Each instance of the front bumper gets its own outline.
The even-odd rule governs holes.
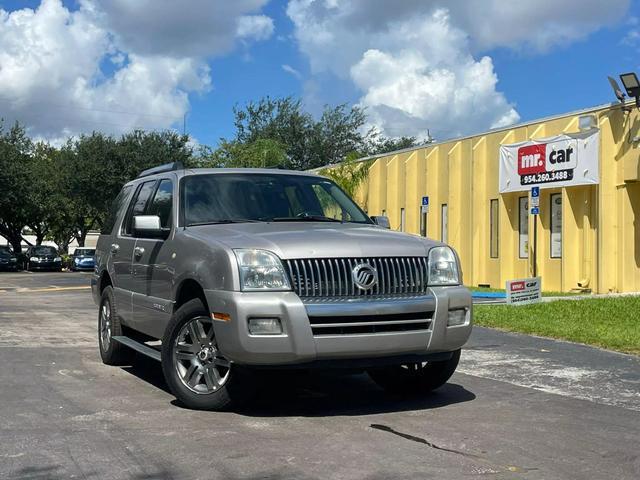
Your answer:
[[[224,355],[230,360],[240,364],[255,365],[292,365],[335,360],[418,357],[457,350],[462,347],[470,335],[472,326],[472,305],[470,292],[464,287],[435,287],[430,289],[428,295],[377,299],[351,299],[304,303],[294,292],[239,292],[208,290],[205,293],[210,311],[228,314],[232,320],[226,321],[214,320],[215,334]],[[414,315],[423,313],[430,319],[428,328],[420,330],[359,333],[338,332],[327,334],[318,334],[319,330],[313,327],[310,318],[324,317],[328,319],[337,318],[347,323],[350,316],[367,316],[370,320],[401,314]],[[284,332],[280,335],[253,335],[249,333],[248,322],[249,318],[279,318]],[[466,310],[464,325],[448,326],[449,310]]]
[[[70,266],[73,270],[84,271],[93,271],[95,268],[95,262],[84,262],[80,263],[74,263]]]
[[[29,270],[58,270],[62,268],[62,262],[57,262],[51,261],[35,262],[29,261]]]

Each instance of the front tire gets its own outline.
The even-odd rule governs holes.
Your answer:
[[[103,363],[110,365],[125,365],[130,364],[133,356],[133,352],[125,346],[113,339],[113,336],[123,336],[121,323],[117,313],[116,305],[112,286],[106,286],[102,292],[98,317],[98,339],[100,353]]]
[[[244,402],[254,393],[255,386],[251,373],[246,369],[233,364],[224,358],[216,341],[213,323],[207,310],[200,299],[192,299],[177,310],[167,328],[162,341],[162,368],[165,379],[169,387],[178,400],[188,408],[203,410],[227,410]]]
[[[446,383],[456,370],[460,357],[460,350],[457,350],[452,353],[452,357],[448,360],[373,368],[368,371],[369,376],[381,387],[389,392],[410,394],[423,393],[427,393],[440,387]]]

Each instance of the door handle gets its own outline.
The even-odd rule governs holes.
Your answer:
[[[114,243],[114,244],[111,245],[110,250],[111,254],[116,254],[119,250],[119,245]]]
[[[134,251],[134,255],[137,257],[141,257],[144,253],[144,251],[145,251],[143,247],[135,247]]]

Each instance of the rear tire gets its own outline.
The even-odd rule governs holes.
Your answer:
[[[410,394],[421,393],[427,393],[440,387],[446,383],[456,370],[460,357],[460,350],[455,350],[449,360],[412,364],[389,366],[369,369],[368,374],[378,385],[389,392]]]
[[[112,286],[106,286],[102,292],[98,316],[98,340],[100,353],[103,363],[110,365],[130,365],[134,352],[125,346],[113,339],[113,336],[119,336],[123,335],[121,322],[117,314],[117,310]]]
[[[172,392],[181,403],[188,408],[200,410],[228,410],[245,402],[254,394],[256,385],[251,371],[226,360],[219,350],[215,337],[213,322],[201,299],[192,299],[180,307],[175,313],[167,328],[162,341],[162,368],[165,379]]]

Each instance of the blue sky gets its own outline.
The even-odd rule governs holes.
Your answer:
[[[240,0],[232,7],[215,0],[196,0],[182,5],[186,13],[175,10],[175,2],[141,0],[136,8],[124,0],[100,1],[0,1],[0,7],[8,13],[0,24],[0,106],[6,119],[23,121],[34,135],[54,141],[96,129],[116,134],[133,127],[182,129],[182,115],[187,113],[187,130],[198,142],[215,145],[219,138],[234,136],[232,106],[267,96],[300,96],[311,113],[318,115],[323,104],[361,104],[370,112],[371,125],[388,135],[424,135],[427,128],[444,138],[587,107],[614,100],[606,76],[640,69],[639,0],[611,0],[606,8],[591,0],[522,1],[522,12],[492,12],[489,7],[470,13],[463,2],[404,2],[401,8],[383,12],[390,2],[374,4],[293,1]],[[250,27],[243,33],[234,26],[242,17]],[[19,38],[32,38],[35,32],[43,37],[28,46]],[[21,7],[35,10],[20,17],[13,15]],[[140,27],[134,20],[145,17]],[[578,6],[580,15],[571,14]],[[219,14],[217,8],[230,10]]]

